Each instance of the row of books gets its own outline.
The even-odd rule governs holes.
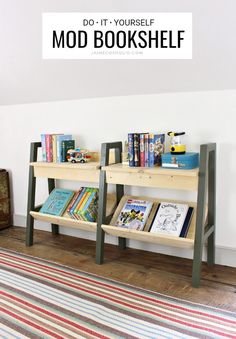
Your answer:
[[[129,167],[151,167],[161,165],[161,156],[164,152],[165,134],[141,133],[128,133],[128,151]]]
[[[41,134],[42,156],[42,161],[49,162],[67,162],[67,151],[70,149],[74,149],[75,147],[75,140],[72,139],[72,135],[56,134]]]
[[[116,226],[131,229],[142,231],[142,230],[151,232],[180,237],[186,237],[188,232],[192,217],[193,213],[193,208],[185,204],[169,202],[161,202],[157,204],[146,200],[128,199],[121,211],[116,222]],[[153,216],[149,223],[147,221],[152,210]]]
[[[40,209],[40,213],[58,216],[63,216],[68,217],[79,220],[86,221],[94,222],[97,220],[98,206],[98,189],[96,188],[80,187],[79,191],[75,192],[71,190],[66,189],[56,188],[52,191],[46,201]]]

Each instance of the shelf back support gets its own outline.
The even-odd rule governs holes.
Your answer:
[[[214,143],[200,145],[200,163],[199,170],[198,191],[197,206],[196,219],[196,226],[194,246],[192,281],[192,285],[195,287],[199,287],[200,283],[203,248],[205,239],[207,239],[208,244],[207,253],[207,259],[208,265],[213,265],[215,261],[215,229],[216,183],[216,144]],[[208,205],[208,210],[207,225],[205,225],[206,205]]]
[[[101,169],[100,173],[99,188],[99,202],[98,213],[97,228],[96,251],[96,264],[102,264],[104,259],[104,243],[105,233],[101,226],[105,222],[106,218],[107,193],[106,172]],[[122,142],[114,142],[112,143],[103,143],[101,147],[101,167],[109,165],[110,159],[110,150],[115,150],[115,163],[122,163]],[[120,185],[116,184],[116,204],[118,205],[120,201],[124,194],[124,185]],[[119,240],[119,249],[126,249],[126,239],[119,237],[118,242]]]

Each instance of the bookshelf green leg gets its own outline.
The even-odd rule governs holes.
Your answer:
[[[124,185],[118,185],[117,183],[116,188],[116,199],[117,205],[118,205],[120,201],[124,194]],[[115,151],[115,162],[117,163],[121,163],[122,161],[122,149],[120,148],[116,148]],[[119,248],[122,250],[124,250],[126,247],[126,239],[121,237],[118,237]]]
[[[102,170],[100,171],[99,198],[98,214],[97,227],[96,248],[96,263],[98,264],[102,264],[104,260],[104,247],[105,233],[101,226],[105,220],[106,216],[106,210],[107,190],[106,177],[105,179],[106,173]]]
[[[102,170],[100,171],[99,190],[99,196],[98,217],[97,224],[96,247],[96,264],[102,264],[104,259],[104,247],[105,233],[102,228],[102,224],[105,223],[106,217],[107,193],[106,173]],[[101,149],[101,167],[109,165],[109,154],[111,149],[115,149],[115,162],[120,164],[122,157],[122,142],[116,142],[112,143],[103,143]],[[124,185],[116,185],[116,199],[117,205],[124,194]],[[124,238],[119,238],[119,247],[123,249],[127,246]]]
[[[193,268],[192,275],[192,285],[199,288],[201,275],[202,257],[204,239],[205,217],[206,193],[206,177],[208,162],[207,149],[207,145],[201,145],[200,156],[199,177],[198,186],[198,190],[197,207],[195,239],[194,246]]]
[[[213,144],[207,144],[201,145],[200,156],[199,178],[198,185],[198,191],[196,223],[196,227],[194,249],[192,280],[192,285],[195,287],[199,287],[200,283],[203,248],[205,240],[207,239],[208,246],[207,251],[207,261],[208,265],[213,265],[215,262],[215,221],[216,201],[215,203],[216,195],[216,144],[212,143]],[[205,225],[206,213],[207,197],[208,195],[208,206],[207,225]]]
[[[55,180],[51,178],[48,178],[48,185],[49,195],[55,187]],[[59,226],[55,224],[51,224],[52,232],[52,234],[56,235],[59,234]]]
[[[34,223],[34,218],[30,215],[30,211],[34,211],[35,209],[35,195],[36,183],[36,179],[34,176],[34,170],[32,166],[29,166],[29,170],[28,189],[28,197],[27,210],[26,231],[26,246],[32,246],[33,244]],[[30,152],[30,162],[38,161],[37,160],[37,158],[38,148],[41,147],[41,143],[31,143]]]
[[[208,237],[207,244],[207,262],[209,266],[211,266],[215,264],[215,231],[216,209],[216,145],[212,143],[211,148],[209,153],[208,176],[208,223],[211,227],[212,228],[211,232]]]

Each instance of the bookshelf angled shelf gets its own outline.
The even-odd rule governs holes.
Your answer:
[[[112,165],[109,164],[109,154],[110,150],[114,149],[118,160],[119,154],[122,150],[121,142],[102,144],[101,157],[100,189],[99,194],[99,214],[97,232],[96,262],[99,264],[103,263],[104,253],[104,239],[105,233],[119,237],[119,245],[121,249],[125,249],[126,245],[126,238],[138,240],[151,243],[193,249],[193,260],[192,283],[193,287],[198,287],[200,283],[202,256],[204,243],[207,241],[207,261],[208,265],[213,265],[215,260],[215,204],[216,182],[216,143],[203,144],[200,148],[200,164],[199,168],[191,170],[167,169],[162,168],[130,167],[121,163],[121,160]],[[127,197],[124,196],[124,185],[143,187],[162,188],[178,190],[194,191],[197,192],[197,202],[193,203],[187,202],[188,205],[194,207],[194,212],[188,233],[186,238],[174,237],[147,232],[144,227],[144,231],[139,231],[127,229],[115,226],[115,223]],[[110,223],[106,223],[102,212],[106,206],[106,195],[108,184],[116,184],[120,190],[120,194],[117,200],[120,203]],[[146,198],[146,200],[158,201],[158,199]]]
[[[119,237],[137,240],[151,243],[184,248],[193,248],[194,244],[195,229],[196,223],[196,202],[187,202],[188,205],[194,208],[194,212],[191,221],[188,233],[186,238],[176,237],[160,234],[155,233],[151,233],[145,230],[141,231],[133,230],[115,226],[116,222],[121,211],[125,203],[129,199],[133,199],[148,200],[156,203],[160,203],[161,201],[165,201],[179,203],[186,203],[186,201],[161,199],[139,196],[130,196],[124,195],[121,200],[111,220],[109,225],[105,224],[101,226],[105,233],[108,234]],[[150,225],[153,218],[155,214],[155,208],[153,208],[146,223]]]

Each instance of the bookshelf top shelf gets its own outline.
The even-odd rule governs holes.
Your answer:
[[[71,163],[67,162],[63,163],[45,162],[40,161],[38,162],[31,162],[30,165],[34,167],[56,168],[62,168],[80,170],[99,170],[100,166],[99,162],[89,162],[81,164],[82,163]]]
[[[173,169],[169,169],[158,167],[147,168],[143,167],[130,167],[127,165],[122,164],[114,164],[107,166],[102,167],[102,170],[106,171],[106,182],[112,184],[119,184],[136,186],[149,187],[165,188],[174,189],[197,191],[198,185],[198,178],[199,170],[198,168],[190,170]]]
[[[100,166],[99,162],[90,162],[82,164],[76,163],[57,163],[35,162],[31,162],[30,164],[34,169],[34,177],[40,177],[58,179],[78,181],[82,181],[89,182],[98,183],[99,181]]]
[[[124,164],[119,163],[117,164],[112,164],[108,166],[103,166],[102,169],[106,171],[115,172],[136,173],[140,173],[159,175],[164,175],[181,176],[198,177],[199,168],[188,170],[174,169],[170,169],[159,167],[129,167],[128,165],[124,165]]]

